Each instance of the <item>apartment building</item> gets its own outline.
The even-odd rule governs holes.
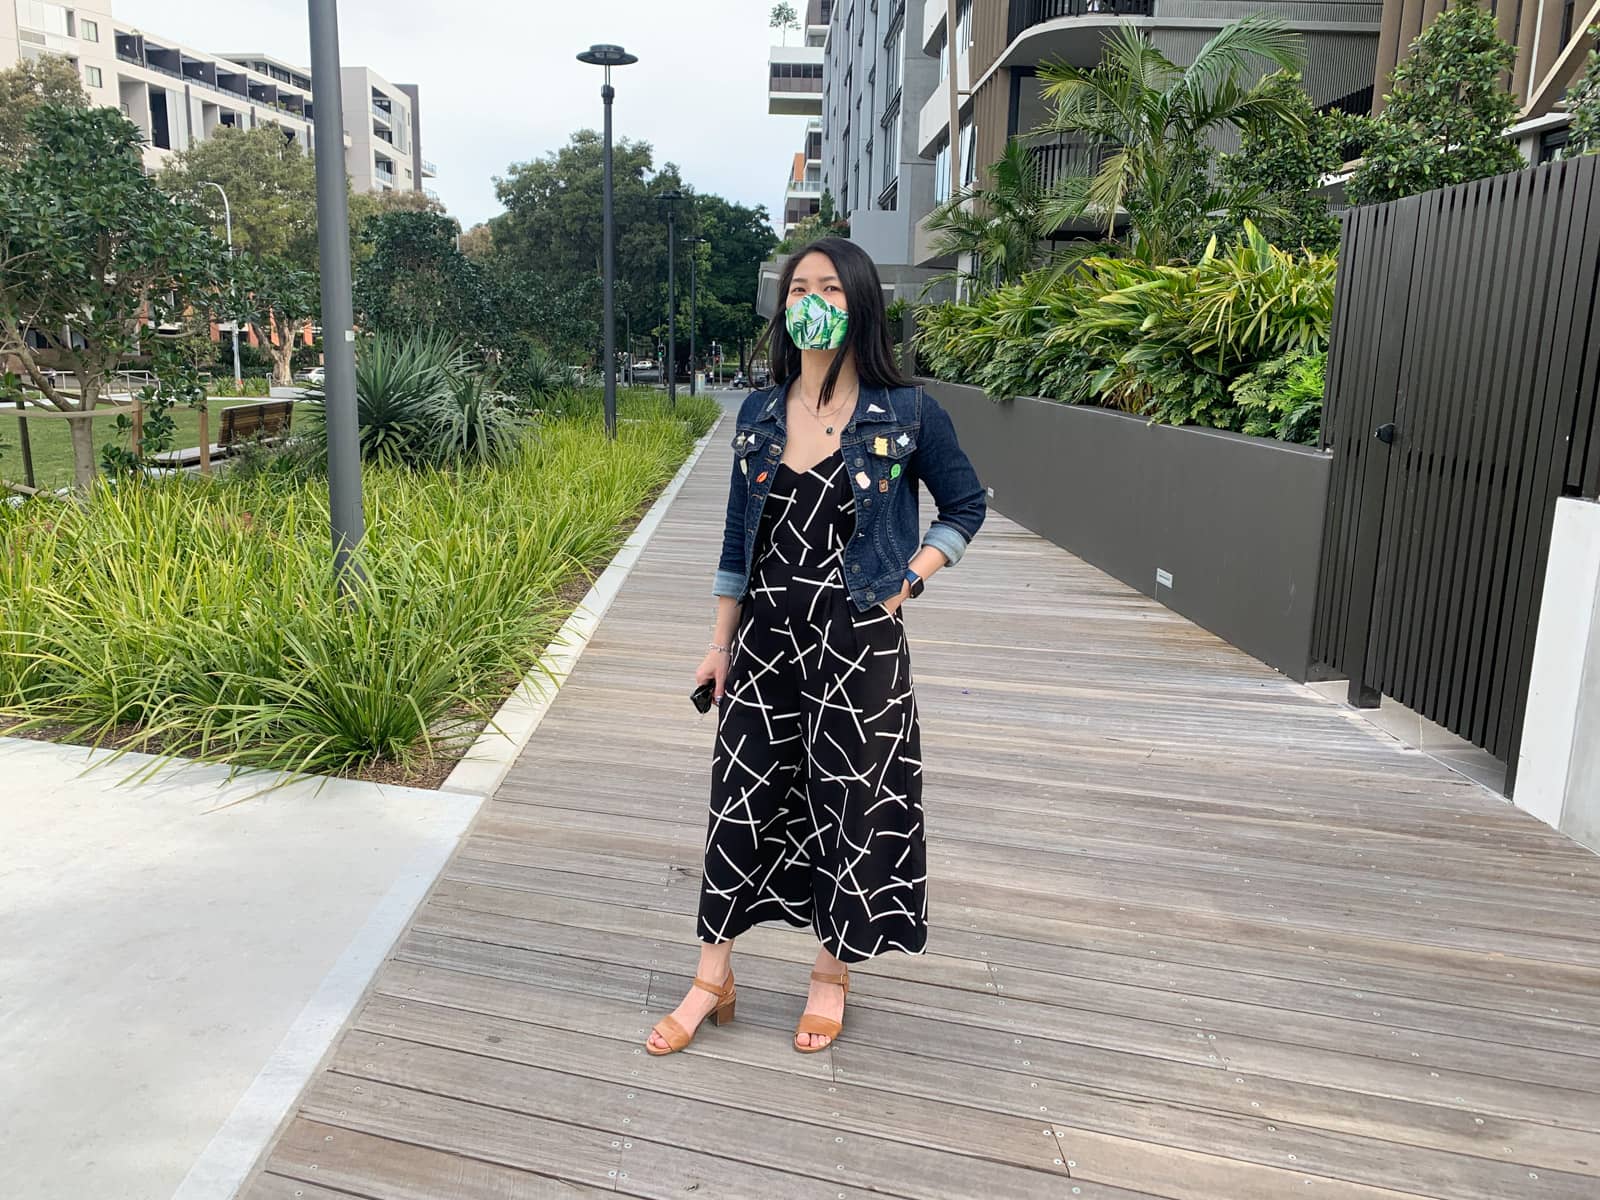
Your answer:
[[[1587,29],[1600,22],[1600,0],[1500,0],[1490,6],[1496,17],[1499,35],[1517,49],[1516,63],[1506,84],[1519,103],[1518,119],[1511,132],[1525,158],[1535,165],[1561,156],[1567,144],[1568,114],[1560,107],[1566,93],[1583,70],[1592,42]],[[1376,66],[1376,111],[1381,109],[1385,83],[1407,49],[1445,4],[1438,0],[1384,0]]]
[[[917,152],[934,163],[934,202],[941,202],[979,177],[986,166],[999,158],[1011,137],[1020,137],[1033,147],[1044,182],[1079,168],[1091,148],[1064,137],[1032,133],[1049,117],[1038,74],[1041,63],[1056,61],[1091,68],[1100,58],[1102,38],[1113,25],[1132,25],[1144,30],[1161,51],[1180,65],[1191,61],[1206,41],[1224,26],[1254,12],[1278,17],[1304,37],[1307,52],[1303,83],[1315,103],[1366,111],[1370,105],[1383,9],[1382,0],[948,0],[927,0],[919,35],[922,51],[937,62],[937,85],[918,115],[914,137]],[[922,265],[937,262],[922,212],[918,214],[911,261]]]
[[[821,122],[823,77],[823,45],[834,0],[808,0],[799,44],[772,46],[769,55],[768,113],[777,116],[807,117],[802,148],[795,156],[785,182],[781,227],[785,236],[805,217],[817,213],[820,203]]]
[[[0,68],[51,53],[73,61],[92,104],[119,108],[145,134],[145,168],[158,170],[168,158],[228,127],[254,128],[271,123],[310,154],[314,145],[314,93],[309,70],[260,53],[223,54],[198,51],[170,37],[140,30],[114,16],[110,0],[80,0],[68,6],[43,0],[0,0]],[[421,182],[435,173],[432,164],[421,157],[417,134],[417,92],[414,85],[392,85],[364,66],[342,69],[346,159],[353,185],[359,192],[398,187],[427,191]]]

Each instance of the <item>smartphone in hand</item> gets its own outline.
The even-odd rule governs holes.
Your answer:
[[[709,681],[696,687],[690,694],[690,698],[699,712],[704,713],[708,712],[714,701],[714,681]]]

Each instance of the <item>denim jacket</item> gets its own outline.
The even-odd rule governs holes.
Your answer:
[[[923,543],[939,549],[951,565],[958,562],[986,517],[986,491],[958,443],[950,416],[921,387],[887,388],[862,386],[851,418],[840,435],[841,450],[855,496],[855,531],[842,552],[842,570],[847,590],[857,609],[863,611],[899,593],[911,558]],[[733,439],[734,456],[722,549],[712,594],[742,600],[747,595],[763,508],[786,443],[786,383],[752,393],[742,402]],[[918,483],[925,482],[937,506],[937,516],[919,538]]]

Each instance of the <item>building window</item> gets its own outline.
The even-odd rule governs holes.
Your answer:
[[[942,84],[947,80],[949,68],[948,40],[942,33],[937,40],[937,53],[939,64],[939,80]]]
[[[897,177],[900,151],[900,114],[898,104],[885,120],[882,148],[882,188],[886,189],[893,184]]]
[[[886,103],[897,93],[900,87],[900,70],[903,48],[904,20],[897,20],[886,44],[886,55],[884,79]]]
[[[971,21],[971,0],[960,0],[957,7],[956,30],[954,41],[957,55],[965,55],[972,44]]]
[[[961,123],[960,135],[961,141],[960,148],[962,187],[970,186],[976,179],[975,157],[976,159],[975,127],[970,117]]]
[[[935,160],[935,199],[937,203],[943,203],[951,199],[950,160],[950,143],[948,137],[942,137],[938,145]]]
[[[98,88],[102,86],[102,73],[100,68],[94,66],[86,65],[84,68],[84,81],[87,86],[93,88]]]
[[[93,20],[81,19],[78,24],[80,38],[85,41],[95,43],[99,41],[97,22]]]

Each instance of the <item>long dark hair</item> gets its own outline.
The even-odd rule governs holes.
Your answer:
[[[825,237],[794,251],[785,264],[778,284],[777,309],[756,348],[767,347],[775,384],[799,375],[802,352],[788,335],[785,318],[790,287],[799,262],[807,255],[819,251],[831,260],[845,293],[849,316],[844,340],[825,377],[818,399],[818,409],[828,406],[846,356],[853,354],[858,378],[863,386],[901,387],[910,385],[896,365],[880,279],[873,260],[856,244],[840,237]]]

